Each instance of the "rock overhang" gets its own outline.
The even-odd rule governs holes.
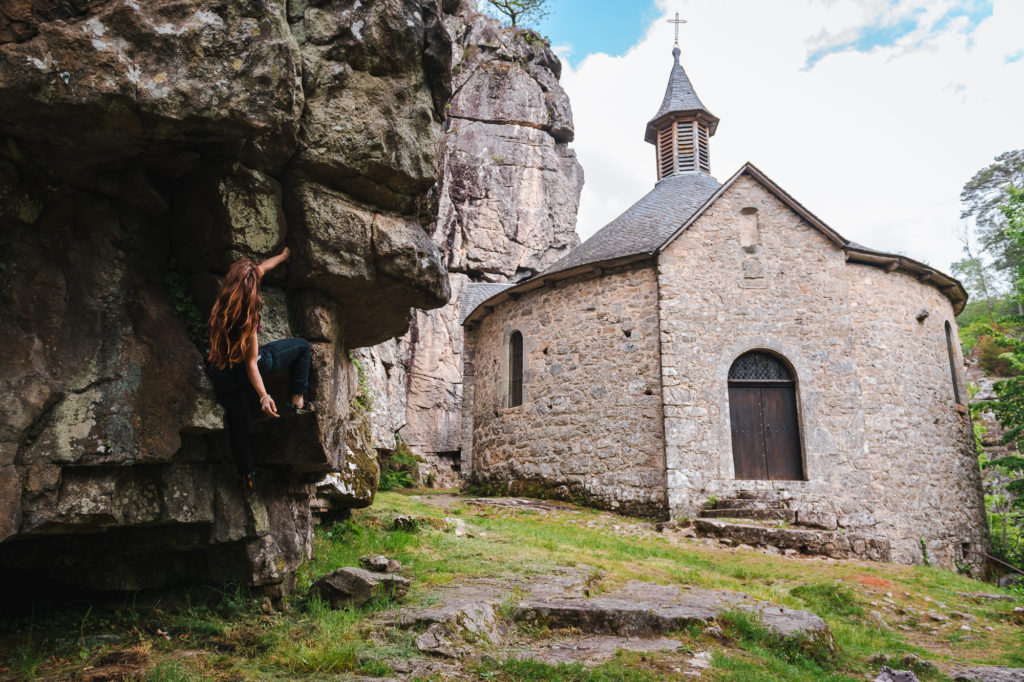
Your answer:
[[[377,461],[345,452],[353,372],[347,349],[404,333],[413,307],[435,308],[449,299],[449,284],[439,252],[424,231],[438,211],[434,194],[445,105],[451,93],[452,40],[436,0],[391,1],[360,6],[363,33],[308,41],[304,9],[187,0],[184,4],[106,3],[60,16],[34,16],[35,28],[0,34],[0,120],[8,136],[0,153],[0,260],[6,264],[0,308],[6,323],[0,334],[26,361],[5,365],[0,381],[25,398],[0,420],[0,563],[28,570],[44,563],[61,579],[105,589],[158,586],[176,581],[240,581],[286,589],[290,574],[310,550],[309,485],[330,468],[359,475],[347,482],[367,505],[376,489]],[[257,463],[276,466],[278,481],[260,480],[252,500],[242,499],[201,355],[176,312],[193,314],[198,327],[228,265],[240,257],[264,258],[289,245],[294,257],[263,282],[267,304],[263,331],[311,338],[314,370],[310,388],[325,411],[304,421],[258,422],[253,440]],[[344,246],[309,228],[304,195],[317,195],[359,224]],[[346,113],[343,128],[330,104],[341,86],[375,113],[372,135],[351,135],[361,116]],[[311,11],[335,25],[345,2]],[[372,40],[413,35],[394,51]],[[63,550],[78,554],[74,566],[55,560]],[[302,243],[313,232],[323,243]]]

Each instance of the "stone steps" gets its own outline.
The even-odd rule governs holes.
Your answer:
[[[715,501],[706,508],[713,509],[737,509],[760,510],[783,510],[787,508],[778,500],[764,500],[741,498],[728,498]]]
[[[811,637],[824,636],[831,640],[827,625],[813,613],[793,610],[758,601],[747,594],[717,590],[692,589],[686,590],[673,585],[662,585],[639,581],[632,581],[609,593],[589,598],[528,598],[520,602],[513,618],[517,622],[526,622],[554,628],[571,628],[584,633],[636,637],[656,637],[680,631],[692,624],[709,625],[723,612],[735,609],[746,610],[756,615],[766,627],[785,637],[800,633]]]
[[[797,518],[796,512],[783,508],[762,509],[758,508],[724,508],[716,507],[712,509],[705,509],[700,512],[700,516],[706,518],[738,518],[764,520],[773,520],[784,521],[788,523],[795,523]]]
[[[819,555],[840,559],[854,558],[875,561],[891,561],[891,549],[889,540],[861,534],[803,528],[782,528],[730,522],[712,518],[697,518],[692,524],[699,535],[729,539],[735,544],[744,544],[752,546],[772,546],[782,550],[792,549],[802,554]]]
[[[733,499],[747,500],[778,501],[780,498],[780,492],[775,490],[769,490],[765,491],[759,490],[742,490],[744,491],[739,491],[734,495]]]
[[[485,579],[442,589],[439,601],[429,608],[406,610],[391,619],[390,624],[406,627],[426,627],[426,631],[415,639],[420,651],[449,658],[463,658],[483,644],[492,647],[526,650],[551,649],[550,641],[523,641],[514,626],[519,623],[567,631],[571,635],[548,653],[559,661],[594,660],[621,647],[640,652],[670,648],[681,643],[677,640],[667,640],[689,625],[711,626],[722,613],[735,609],[746,610],[780,636],[809,640],[834,650],[834,641],[828,625],[814,613],[788,609],[757,600],[748,594],[633,581],[593,596],[587,596],[597,587],[587,574],[563,568],[559,574],[546,576],[522,586]],[[510,618],[502,605],[517,591],[523,595],[514,603]]]

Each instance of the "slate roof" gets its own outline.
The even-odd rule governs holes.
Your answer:
[[[491,298],[496,304],[514,295],[544,286],[547,281],[575,277],[581,272],[580,267],[612,261],[631,262],[630,256],[655,255],[663,250],[684,232],[743,175],[750,175],[834,244],[845,251],[848,261],[882,268],[887,272],[899,270],[937,287],[951,302],[957,315],[961,312],[968,298],[966,291],[958,280],[926,264],[901,255],[879,251],[845,239],[804,207],[752,164],[746,163],[724,185],[700,172],[669,176],[659,182],[651,192],[546,271],[515,285],[491,284],[471,284],[464,295],[460,311],[460,322],[465,323],[469,318],[480,319],[474,311]]]
[[[459,323],[462,324],[470,313],[484,301],[493,296],[513,286],[512,284],[468,282],[464,290],[460,304]]]
[[[584,265],[635,255],[654,252],[709,198],[719,189],[721,183],[700,171],[666,176],[652,190],[615,219],[537,277]]]
[[[674,62],[661,106],[653,118],[647,124],[645,135],[645,141],[655,144],[657,133],[657,124],[660,119],[668,114],[680,112],[703,112],[710,123],[709,134],[714,134],[719,119],[712,114],[702,103],[679,61],[680,52],[678,47],[673,47]]]

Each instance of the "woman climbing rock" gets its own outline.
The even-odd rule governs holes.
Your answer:
[[[316,411],[315,402],[305,400],[310,364],[310,349],[308,341],[302,338],[287,338],[258,347],[257,334],[259,330],[262,305],[260,286],[263,275],[286,260],[290,253],[287,246],[281,253],[257,265],[252,259],[243,259],[232,265],[216,299],[209,318],[210,349],[208,359],[209,372],[218,399],[225,409],[230,443],[239,473],[250,488],[254,487],[255,476],[249,442],[250,418],[249,410],[257,401],[261,410],[271,417],[279,418],[275,401],[266,390],[262,376],[288,367],[290,379],[290,409],[297,414],[306,414]]]

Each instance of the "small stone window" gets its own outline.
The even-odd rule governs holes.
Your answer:
[[[514,331],[509,337],[509,360],[508,407],[520,406],[523,401],[523,337],[519,331]]]
[[[953,340],[954,336],[950,322],[946,321],[944,325],[947,349],[954,395],[955,400],[957,404],[963,405],[964,403],[962,399],[958,373],[956,363],[956,356],[954,351]]]
[[[740,210],[740,244],[742,249],[748,253],[756,253],[761,242],[759,229],[758,210],[753,207],[747,207]]]

